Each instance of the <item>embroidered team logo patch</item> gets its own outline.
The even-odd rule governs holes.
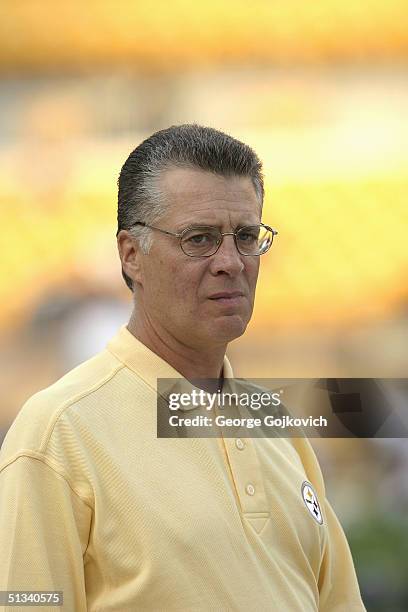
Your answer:
[[[323,518],[317,496],[312,486],[309,482],[305,481],[302,485],[302,496],[306,506],[310,513],[313,517],[320,525],[323,524]]]

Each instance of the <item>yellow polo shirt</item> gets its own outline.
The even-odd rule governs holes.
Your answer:
[[[314,453],[307,439],[156,438],[156,379],[181,377],[174,369],[138,341],[124,326],[105,350],[68,373],[56,383],[33,396],[21,410],[4,441],[0,457],[0,590],[64,591],[64,610],[71,612],[198,611],[360,612],[364,610],[349,548],[339,522],[325,496],[324,482]],[[225,357],[224,376],[232,377],[231,367]]]

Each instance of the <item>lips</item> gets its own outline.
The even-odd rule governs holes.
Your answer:
[[[209,297],[210,300],[219,307],[223,308],[225,312],[231,314],[237,310],[235,309],[241,309],[245,295],[242,291],[236,291],[230,292],[225,291],[214,294]]]
[[[243,293],[239,291],[234,291],[236,292],[220,292],[209,296],[209,299],[214,300],[234,300],[234,299],[243,297],[244,295]]]

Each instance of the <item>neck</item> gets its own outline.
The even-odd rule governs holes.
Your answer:
[[[213,345],[209,348],[195,347],[186,344],[170,335],[166,330],[152,325],[148,319],[139,315],[134,308],[127,328],[136,338],[180,373],[185,378],[190,381],[198,378],[217,379],[222,378],[223,363],[227,345]]]

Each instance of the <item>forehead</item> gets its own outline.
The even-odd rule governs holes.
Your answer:
[[[168,208],[165,217],[180,220],[201,221],[208,218],[208,222],[220,216],[227,215],[231,217],[250,216],[254,218],[260,218],[261,206],[257,198],[254,186],[250,178],[238,176],[224,177],[200,169],[182,168],[171,168],[163,172],[160,178],[160,190],[166,201]]]

